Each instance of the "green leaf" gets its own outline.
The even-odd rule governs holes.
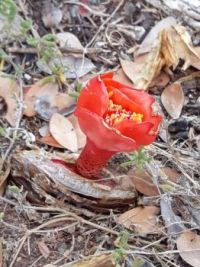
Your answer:
[[[43,36],[42,39],[43,41],[50,42],[56,42],[56,40],[57,40],[55,35],[51,34],[47,34]]]
[[[20,23],[20,31],[23,35],[27,33],[32,27],[32,21],[29,19],[25,20],[21,20],[23,21]]]
[[[119,236],[117,238],[114,243],[116,247],[125,249],[126,247],[127,249],[128,244],[127,246],[128,240],[128,233],[125,229],[124,231],[120,232]]]
[[[5,129],[1,127],[0,128],[0,137],[4,137],[5,135]]]
[[[145,163],[146,162],[150,162],[152,160],[152,156],[151,158],[143,147],[141,149],[132,153],[130,153],[131,158],[130,160],[125,162],[121,164],[121,166],[125,166],[123,167],[134,165],[137,169],[138,171],[142,171],[144,167]]]
[[[122,248],[118,248],[116,249],[112,252],[112,256],[115,261],[122,261],[126,255],[126,253],[124,249]]]
[[[13,0],[1,0],[0,5],[0,14],[4,16],[4,17],[8,19],[9,22],[12,22],[14,19],[16,15],[18,10],[17,11],[17,6],[14,2]]]
[[[164,191],[162,192],[167,192],[165,193],[170,192],[174,190],[174,187],[171,185],[167,184],[160,184],[159,187],[160,188]]]
[[[38,43],[39,43],[38,39],[35,38],[31,36],[27,38],[27,44],[31,45],[29,46],[37,47]]]
[[[14,193],[21,193],[22,192],[22,188],[16,187],[18,186],[12,185],[14,186],[9,186],[9,189]]]

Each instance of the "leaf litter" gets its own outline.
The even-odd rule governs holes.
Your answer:
[[[6,74],[11,72],[1,61],[4,74],[1,78],[0,95],[4,102],[0,102],[0,107],[6,107],[0,121],[2,130],[0,156],[4,155],[4,151],[14,143],[13,155],[17,163],[11,162],[11,175],[7,170],[0,174],[2,178],[0,184],[3,199],[0,199],[0,219],[3,224],[0,229],[3,234],[2,245],[3,255],[9,265],[15,263],[23,266],[24,254],[29,255],[24,266],[29,266],[38,259],[38,266],[44,266],[48,263],[54,266],[71,262],[72,266],[91,263],[98,267],[99,257],[109,266],[144,266],[156,266],[162,263],[172,267],[181,264],[177,254],[187,263],[197,267],[198,258],[199,188],[198,182],[200,166],[199,167],[198,138],[200,133],[198,114],[198,88],[200,83],[199,74],[193,70],[199,68],[199,47],[193,47],[188,28],[178,25],[175,18],[167,17],[156,23],[154,27],[150,26],[148,35],[143,20],[146,15],[160,17],[157,9],[151,10],[138,4],[134,19],[135,25],[126,22],[126,18],[120,21],[124,7],[122,2],[112,1],[114,13],[110,13],[111,7],[107,4],[100,5],[95,1],[79,1],[75,4],[54,2],[50,11],[40,16],[40,20],[34,21],[34,29],[30,27],[29,34],[38,36],[51,31],[55,33],[57,53],[47,62],[39,67],[30,56],[27,64],[24,56],[28,56],[28,48],[32,49],[34,57],[39,57],[37,48],[27,47],[26,41],[10,43],[11,49],[17,45],[17,54],[11,52],[11,59],[18,63],[24,58],[23,66],[33,82],[22,80],[27,89],[23,91],[24,113],[16,139],[12,139],[20,100],[21,89],[16,79]],[[76,91],[76,86],[98,74],[114,68],[116,80],[134,87],[147,90],[156,96],[157,102],[162,104],[164,135],[148,148],[154,158],[154,164],[146,164],[141,174],[120,166],[121,161],[126,160],[126,154],[116,156],[104,170],[106,179],[124,180],[118,186],[111,184],[101,184],[81,181],[63,179],[62,172],[66,173],[65,166],[60,167],[49,160],[48,151],[53,152],[53,158],[59,158],[66,162],[73,162],[87,139],[80,129],[77,119],[72,114],[76,104],[75,98],[70,97],[67,93]],[[11,32],[19,33],[22,19],[30,15],[28,7],[38,17],[28,3],[21,7],[20,18],[16,17],[11,24]],[[128,232],[127,246],[117,248],[113,246],[114,240],[122,234],[125,227]],[[22,130],[36,134],[36,142],[24,144],[21,134]],[[186,130],[181,125],[183,118],[189,132],[179,138],[177,134]],[[146,35],[142,42],[132,39],[136,31],[140,31],[138,36]],[[31,239],[30,248],[26,249],[22,235]],[[62,251],[69,251],[67,257],[59,251],[67,244],[72,245]],[[182,198],[186,199],[177,209],[173,206]],[[117,253],[117,264],[110,251]],[[55,74],[56,63],[62,68]],[[37,218],[30,215],[32,210],[37,213]],[[177,137],[172,140],[172,128]],[[80,255],[89,256],[84,262]],[[115,21],[115,7],[119,22]],[[74,230],[71,234],[68,230],[71,225]],[[11,233],[6,223],[13,227]],[[101,196],[97,202],[95,193]],[[26,228],[31,229],[27,236]],[[53,76],[48,78],[45,72]],[[63,72],[66,78],[61,80]],[[5,34],[0,37],[5,41]],[[133,51],[133,58],[128,51]],[[174,248],[176,242],[178,253]],[[36,246],[39,250],[34,254]],[[139,256],[142,261],[135,260]],[[4,24],[5,19],[0,17]],[[18,149],[19,155],[14,150]]]

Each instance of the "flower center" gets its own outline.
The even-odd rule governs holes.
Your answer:
[[[109,100],[109,103],[108,108],[105,114],[104,115],[104,121],[110,126],[116,126],[116,125],[124,120],[130,120],[134,122],[135,123],[141,123],[143,118],[143,114],[137,113],[127,110],[120,105],[116,104],[114,104],[112,100]]]

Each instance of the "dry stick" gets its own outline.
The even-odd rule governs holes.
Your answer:
[[[24,236],[23,237],[21,242],[19,246],[9,267],[12,267],[14,264],[24,244],[27,239],[31,234],[36,232],[42,228],[47,226],[53,223],[56,223],[62,221],[69,220],[68,216],[67,218],[65,217],[66,218],[53,219],[40,225],[37,227],[31,230],[27,230]]]
[[[7,47],[5,48],[6,52],[11,53],[28,54],[37,54],[38,52],[39,51],[35,48],[29,47],[25,48],[17,47]],[[64,53],[73,53],[82,54],[83,52],[83,49],[72,48],[62,47],[58,49]],[[86,54],[92,54],[102,52],[102,49],[100,48],[89,48],[85,51],[84,52]]]
[[[121,7],[123,5],[124,1],[125,0],[121,0],[115,9],[109,17],[103,22],[99,28],[96,33],[87,45],[86,44],[85,50],[87,50],[90,45],[91,47],[91,45],[95,40],[96,38],[104,27],[111,19]]]
[[[40,225],[37,227],[31,230],[27,230],[19,246],[9,267],[12,267],[14,264],[27,238],[33,233],[35,233],[42,228],[47,226],[53,223],[56,223],[62,221],[69,220],[69,217],[63,217],[65,218],[60,217],[62,218],[53,219]],[[65,213],[65,216],[69,216],[73,217],[79,221],[81,223],[83,223],[91,226],[95,228],[118,236],[119,234],[118,232],[102,226],[96,224],[86,220],[73,213],[65,211],[62,212]],[[61,209],[57,209],[41,208],[33,207],[34,209],[39,210],[52,210],[57,211]],[[28,206],[27,206],[27,207],[31,208]],[[0,199],[2,199],[1,197]]]

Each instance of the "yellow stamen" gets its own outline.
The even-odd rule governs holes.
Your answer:
[[[124,120],[131,120],[135,123],[141,123],[143,118],[143,114],[137,113],[127,110],[120,105],[113,103],[113,102],[110,98],[108,109],[105,115],[104,119],[107,124],[111,126],[115,126],[116,125]],[[114,94],[113,93],[111,90],[109,93],[109,97],[110,97]]]

